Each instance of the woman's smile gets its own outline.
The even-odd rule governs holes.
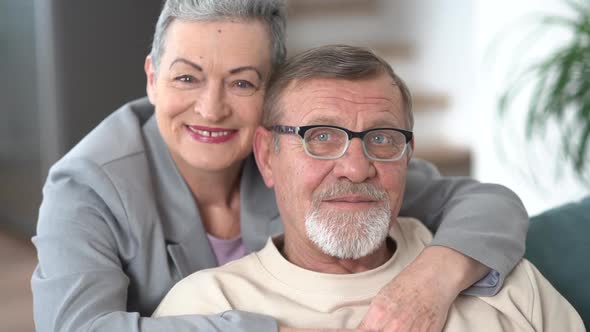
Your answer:
[[[186,130],[190,137],[199,142],[206,143],[213,143],[217,144],[226,142],[234,138],[238,135],[239,131],[234,129],[218,128],[205,127],[197,126],[185,125]]]

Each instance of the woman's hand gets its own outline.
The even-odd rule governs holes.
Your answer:
[[[487,273],[490,269],[480,263],[449,248],[433,246],[425,249],[418,257],[387,285],[379,293],[373,300],[366,315],[358,328],[364,331],[409,332],[440,332],[444,326],[450,306],[461,291],[475,283]]]

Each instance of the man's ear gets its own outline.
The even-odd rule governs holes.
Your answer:
[[[144,69],[146,76],[146,90],[148,98],[153,105],[157,104],[156,103],[157,96],[156,81],[156,75],[154,65],[151,58],[151,55],[148,55],[145,60]]]
[[[256,130],[254,134],[253,145],[253,150],[255,157],[257,165],[267,187],[272,188],[274,185],[272,170],[272,165],[271,158],[274,153],[272,144],[272,133],[268,130],[260,126]]]

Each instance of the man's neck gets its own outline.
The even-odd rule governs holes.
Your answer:
[[[377,268],[387,262],[392,256],[396,249],[395,242],[389,237],[379,248],[369,255],[356,259],[343,259],[330,256],[324,253],[314,244],[310,241],[305,242],[304,249],[301,244],[292,245],[298,241],[289,241],[288,236],[285,236],[282,248],[278,245],[279,249],[284,257],[290,262],[302,268],[316,272],[334,274],[350,274],[363,272]]]

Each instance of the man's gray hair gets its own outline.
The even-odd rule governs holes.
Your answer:
[[[212,21],[236,18],[250,20],[260,20],[268,25],[271,41],[272,65],[280,64],[285,60],[286,54],[285,36],[286,30],[286,0],[166,0],[163,7],[156,25],[151,52],[152,61],[156,70],[159,66],[165,46],[167,29],[174,20],[199,21]]]
[[[306,81],[319,78],[329,78],[349,80],[358,80],[372,78],[385,73],[391,77],[395,85],[399,88],[402,98],[403,108],[406,115],[408,130],[413,129],[412,99],[410,91],[402,79],[397,75],[389,64],[370,50],[366,48],[344,45],[327,45],[305,51],[288,59],[273,72],[266,94],[263,116],[262,125],[268,128],[279,123],[283,110],[280,100],[282,95],[291,84],[300,84]]]

